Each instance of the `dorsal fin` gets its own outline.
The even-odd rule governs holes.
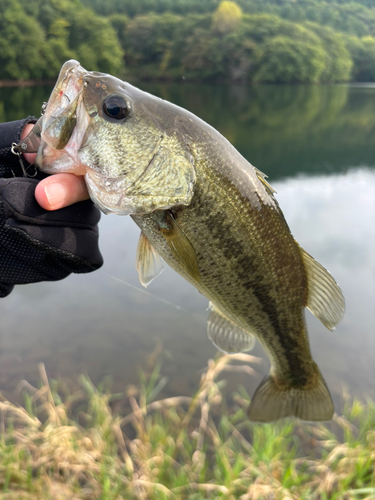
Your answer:
[[[140,282],[145,288],[164,270],[164,267],[162,259],[151,244],[145,235],[141,231],[140,237],[138,243],[136,257],[136,269],[137,269]]]
[[[214,345],[223,352],[230,354],[251,350],[253,347],[255,339],[252,335],[239,327],[227,318],[210,302],[209,307],[210,312],[207,322],[207,332],[208,336]]]
[[[268,176],[255,167],[254,167],[256,174],[258,178],[262,183],[265,187],[269,194],[273,195],[276,192],[272,187],[266,180],[267,177],[268,179]]]
[[[333,330],[343,317],[345,310],[345,300],[340,288],[330,273],[301,247],[300,248],[307,275],[308,283],[308,297],[306,306],[328,329]]]

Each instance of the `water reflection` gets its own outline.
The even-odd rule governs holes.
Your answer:
[[[375,154],[375,89],[344,86],[277,86],[273,85],[245,86],[234,86],[229,89],[225,86],[206,86],[190,84],[179,86],[175,85],[143,84],[144,89],[185,107],[212,125],[227,137],[244,156],[273,179],[277,179],[302,173],[313,175],[324,173],[343,172],[356,165],[374,166]]]
[[[139,87],[188,109],[212,125],[231,141],[244,156],[273,179],[279,179],[303,173],[311,175],[346,171],[354,166],[373,166],[375,155],[375,87],[354,85],[317,86],[275,85],[235,86],[191,84],[165,84],[140,82]],[[48,99],[51,88],[0,89],[0,121],[18,119],[30,114],[39,115],[42,102]]]
[[[347,302],[347,313],[335,332],[329,332],[307,311],[307,320],[313,354],[337,402],[344,384],[354,394],[375,396],[373,369],[375,346],[374,280],[375,264],[375,180],[374,155],[375,102],[372,88],[328,87],[218,87],[191,85],[156,86],[149,84],[147,89],[192,110],[226,134],[247,158],[268,174],[293,234],[303,247],[330,270],[342,288]],[[1,325],[0,336],[0,388],[10,392],[23,377],[33,383],[38,382],[37,363],[43,360],[50,376],[74,377],[78,373],[87,372],[96,383],[109,374],[114,377],[116,391],[137,380],[137,366],[142,366],[158,340],[162,342],[168,355],[162,371],[170,378],[165,395],[188,394],[195,390],[200,370],[216,352],[206,335],[207,300],[169,268],[144,291],[139,284],[134,262],[139,230],[128,217],[103,216],[101,223],[101,246],[106,264],[101,271],[85,276],[74,275],[58,283],[44,283],[19,287],[6,299],[0,302]],[[258,344],[253,353],[264,358],[263,366],[257,367],[258,379],[238,374],[229,378],[231,390],[241,383],[252,393],[268,369],[268,361]],[[6,115],[7,119],[19,117],[20,109],[15,116]]]
[[[40,117],[41,107],[43,102],[47,101],[52,90],[52,87],[39,87],[13,88],[0,88],[0,122],[2,122],[21,119],[29,115]]]

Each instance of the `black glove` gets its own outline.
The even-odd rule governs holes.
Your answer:
[[[14,285],[44,281],[53,281],[63,279],[71,273],[86,273],[97,269],[102,266],[103,260],[98,247],[98,233],[97,224],[100,218],[100,211],[89,201],[83,201],[59,210],[49,212],[40,207],[35,199],[34,192],[38,181],[27,178],[2,178],[0,182],[0,297],[4,297],[12,291]]]

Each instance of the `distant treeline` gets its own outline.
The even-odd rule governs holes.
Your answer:
[[[336,30],[359,36],[375,35],[375,0],[235,0],[245,14],[254,14],[261,13],[274,14],[280,17],[296,22],[310,21],[329,26]],[[214,12],[222,0],[94,0],[83,0],[84,4],[91,7],[99,14],[108,16],[117,13],[125,14],[130,17],[152,13],[162,14],[168,12],[183,15],[196,13],[205,14]]]
[[[212,0],[94,0],[0,0],[0,80],[16,79],[42,79],[55,78],[63,62],[73,57],[88,69],[106,72],[122,77],[150,79],[269,82],[283,83],[306,82],[375,81],[375,0],[340,1],[326,0],[237,0],[237,2]]]

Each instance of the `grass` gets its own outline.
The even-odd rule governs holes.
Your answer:
[[[258,360],[246,353],[232,356],[221,356],[209,361],[207,370],[203,373],[197,393],[191,397],[177,397],[155,400],[166,381],[160,374],[160,363],[155,355],[150,372],[141,374],[139,388],[129,387],[126,394],[112,395],[104,386],[96,388],[87,377],[80,377],[80,390],[70,395],[62,382],[49,381],[43,365],[39,366],[42,385],[38,390],[25,383],[25,407],[17,406],[2,398],[0,402],[0,498],[6,500],[52,499],[57,500],[183,499],[192,500],[214,499],[243,500],[375,500],[375,405],[370,400],[365,404],[356,401],[347,404],[342,416],[335,415],[332,423],[311,425],[292,419],[265,425],[251,424],[245,415],[250,399],[243,387],[235,394],[229,408],[222,394],[223,372],[227,370],[252,372],[251,365]],[[125,417],[115,413],[114,408],[121,398],[130,408]]]

